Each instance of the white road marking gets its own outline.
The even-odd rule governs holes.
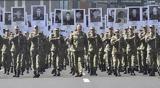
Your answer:
[[[91,81],[87,78],[83,78],[83,82],[85,83],[89,83]]]

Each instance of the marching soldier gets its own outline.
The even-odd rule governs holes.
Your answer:
[[[25,32],[24,35],[26,42],[24,45],[24,61],[22,66],[25,68],[26,68],[27,72],[28,74],[29,72],[29,70],[31,66],[30,51],[29,53],[30,49],[29,51],[30,46],[29,39],[29,32]]]
[[[104,56],[106,61],[104,62],[106,62],[106,66],[108,71],[108,75],[111,75],[112,73],[112,53],[111,55],[112,50],[112,46],[110,40],[111,42],[111,37],[114,35],[112,26],[110,29],[109,27],[109,32],[106,33],[103,39],[104,46],[105,48],[104,47],[105,56]]]
[[[127,52],[127,59],[129,64],[129,68],[128,69],[131,74],[131,75],[135,75],[134,69],[135,71],[135,65],[134,60],[135,62],[135,57],[136,53],[135,55],[136,51],[136,47],[135,44],[136,46],[135,42],[136,44],[135,39],[134,28],[130,27],[129,26],[128,36],[125,37],[125,40],[127,44],[126,52],[127,50],[126,54]]]
[[[34,30],[30,35],[29,40],[31,43],[30,50],[30,54],[32,66],[34,74],[33,78],[38,78],[40,76],[39,71],[39,59],[42,57],[39,56],[41,51],[40,50],[40,42],[41,44],[39,36],[39,31],[38,26],[33,27],[36,28]]]
[[[115,35],[111,37],[112,52],[113,63],[113,67],[114,75],[117,76],[121,76],[120,73],[121,62],[122,60],[121,61],[122,57],[122,46],[121,48],[122,39],[119,33],[119,30],[115,30]]]
[[[158,44],[157,46],[158,37],[155,27],[152,25],[151,24],[149,34],[147,35],[145,40],[147,43],[147,60],[146,61],[149,66],[149,67],[148,71],[150,76],[155,76],[155,74],[157,67],[157,50],[158,46],[157,48]]]
[[[50,39],[51,45],[51,55],[53,67],[53,69],[52,73],[54,73],[54,76],[60,76],[60,72],[62,68],[61,69],[62,63],[62,57],[61,53],[62,51],[63,53],[62,48],[63,50],[62,43],[64,43],[64,39],[63,38],[60,34],[60,29],[56,28],[52,35],[51,34],[49,41]]]
[[[6,28],[5,33],[3,37],[3,38],[2,42],[3,40],[2,44],[3,44],[1,51],[2,51],[2,63],[4,68],[4,72],[6,75],[6,72],[8,76],[9,74],[11,63],[10,50],[11,45],[10,47],[9,33],[9,29],[8,31]]]
[[[70,39],[71,39],[71,45],[73,46],[73,50],[71,50],[75,52],[73,52],[73,56],[75,60],[75,64],[76,74],[78,74],[74,77],[81,77],[82,75],[84,63],[84,54],[86,53],[87,55],[88,49],[88,43],[86,34],[83,32],[82,31],[82,26],[81,25],[77,25],[76,29],[77,30],[73,32]]]
[[[11,47],[10,51],[11,51],[12,62],[11,66],[12,64],[11,69],[11,71],[12,73],[14,68],[14,76],[13,77],[17,76],[15,75],[19,73],[16,71],[17,62],[16,64],[17,58],[17,56],[19,51],[17,50],[19,46],[18,41],[18,37],[17,37],[19,33],[19,29],[18,26],[15,26],[15,33],[12,33],[10,36]]]
[[[102,72],[105,71],[106,71],[106,65],[104,55],[105,54],[104,49],[104,45],[102,41],[101,46],[99,50],[99,57],[98,55],[99,59],[99,68]],[[101,42],[104,37],[104,33],[101,33],[101,37],[100,35],[101,39]]]
[[[145,42],[145,38],[147,35],[147,26],[144,26],[141,32],[140,33],[139,37],[140,39],[140,47],[139,45],[140,53],[139,51],[140,55],[139,58],[140,56],[139,60],[140,72],[143,72],[144,75],[148,74],[147,73],[147,69],[148,67],[146,63],[147,51],[147,43]]]
[[[97,72],[97,67],[98,61],[99,57],[98,59],[99,53],[99,49],[101,46],[99,45],[103,43],[102,42],[100,37],[97,33],[96,35],[95,28],[93,27],[91,27],[89,32],[88,35],[88,51],[89,63],[90,67],[89,65],[90,73],[90,75],[97,75],[96,70]]]

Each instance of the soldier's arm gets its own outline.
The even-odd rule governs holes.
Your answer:
[[[86,51],[87,54],[88,51],[88,43],[87,36],[84,32],[84,43]]]

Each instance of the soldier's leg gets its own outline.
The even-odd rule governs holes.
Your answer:
[[[90,75],[93,75],[93,64],[94,54],[91,52],[89,52],[88,55],[89,59],[89,63]]]
[[[96,70],[97,71],[98,60],[99,58],[98,57],[98,53],[94,53],[93,64],[94,75],[96,75],[97,76]]]
[[[79,52],[78,55],[78,71],[79,77],[81,77],[83,72],[84,59],[84,53],[83,52]]]
[[[133,52],[131,52],[131,75],[135,75],[135,72],[134,72],[136,68],[136,64],[137,65],[135,61],[137,61],[136,58],[136,54]]]
[[[141,51],[142,65],[143,63],[142,67],[143,65],[143,74],[146,75],[147,74],[148,66],[146,63],[147,53],[147,52],[148,51],[145,50]]]
[[[16,74],[12,77],[19,77],[20,73],[20,70],[21,66],[20,68],[21,62],[21,53],[18,53],[17,57],[16,66]]]
[[[128,68],[128,73],[130,73],[131,69],[132,60],[131,59],[131,52],[129,51],[127,51],[127,58],[128,62],[128,66],[127,70]]]
[[[57,75],[56,72],[57,74],[56,69],[56,53],[55,52],[51,52],[52,63],[53,67],[52,74],[54,74],[55,77]]]
[[[33,70],[34,74],[34,78],[38,77],[37,76],[37,72],[35,71],[37,71],[36,66],[36,52],[35,51],[31,51],[30,53],[31,59],[31,65],[33,66],[31,66]]]
[[[6,67],[7,75],[9,75],[10,68],[11,66],[11,60],[12,62],[10,52],[7,52],[6,55]]]
[[[124,52],[123,56],[124,68],[124,74],[127,74],[127,70],[128,68],[127,69],[128,65],[128,60],[126,52]]]
[[[108,66],[106,66],[108,71],[108,75],[111,75],[112,71],[112,58],[111,51],[108,51],[108,53],[107,51],[105,55],[106,59],[106,65]]]
[[[142,54],[141,50],[138,50],[137,52],[137,56],[139,69],[139,73],[142,73],[142,61],[141,52]]]

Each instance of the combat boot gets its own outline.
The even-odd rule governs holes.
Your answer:
[[[134,73],[135,69],[133,66],[131,69],[131,72],[130,72],[132,76],[135,76],[135,71]]]

